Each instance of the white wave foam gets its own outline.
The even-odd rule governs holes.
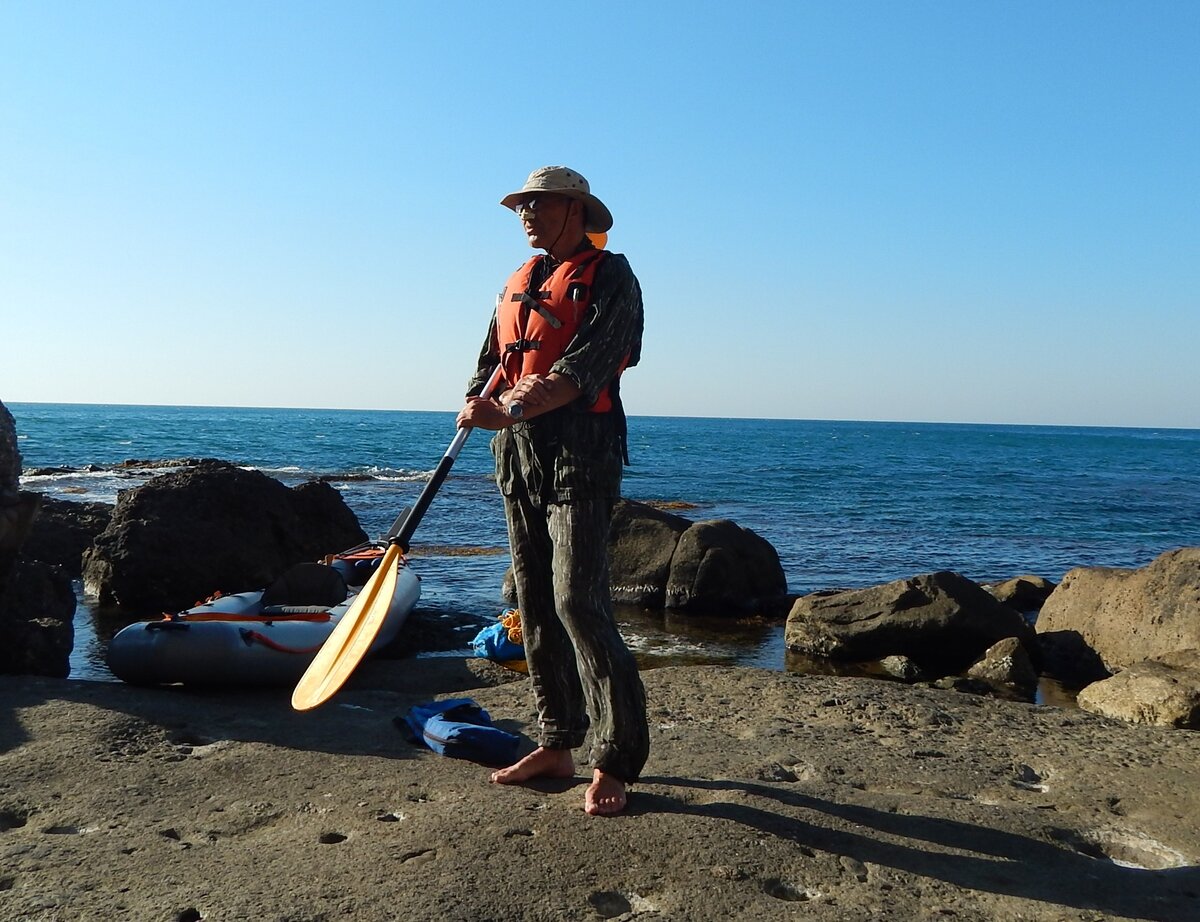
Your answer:
[[[426,481],[430,479],[433,473],[432,471],[417,471],[413,472],[380,473],[373,475],[377,480],[385,482],[417,482]]]

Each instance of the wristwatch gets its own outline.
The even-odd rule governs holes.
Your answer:
[[[521,404],[513,402],[507,405],[507,412],[510,417],[515,420],[519,420],[523,418],[524,412],[524,408]]]

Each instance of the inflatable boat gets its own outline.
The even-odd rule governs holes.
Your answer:
[[[127,683],[142,685],[174,684],[279,686],[297,682],[385,555],[386,548],[371,543],[333,556],[320,563],[299,563],[266,589],[216,596],[203,603],[155,621],[134,623],[118,632],[109,643],[107,661],[112,673]],[[420,578],[401,555],[397,559],[398,577],[384,622],[370,648],[373,654],[393,640],[420,596]]]

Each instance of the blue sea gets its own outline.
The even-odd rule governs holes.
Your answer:
[[[630,499],[681,501],[695,505],[683,514],[695,519],[728,518],[768,539],[779,553],[792,592],[868,585],[945,568],[981,582],[1032,573],[1057,581],[1074,566],[1140,567],[1167,549],[1200,544],[1200,430],[828,421],[634,417],[629,420],[631,466],[626,469],[623,494]],[[371,536],[383,534],[402,508],[415,500],[454,435],[454,413],[427,412],[31,404],[11,403],[25,469],[23,487],[66,499],[114,502],[118,491],[138,485],[156,472],[139,468],[108,469],[125,461],[211,456],[258,469],[290,485],[318,477],[329,478]],[[497,553],[463,556],[443,550],[413,558],[423,579],[421,608],[491,617],[501,611],[500,581],[508,563],[502,507],[494,485],[487,432],[471,436],[415,535],[413,547],[491,549]],[[622,608],[622,626],[643,661],[724,661],[783,668],[782,627],[744,619],[733,625]],[[105,678],[93,614],[85,598],[77,622],[81,639],[72,668],[81,677]],[[73,472],[32,474],[38,468],[74,468]]]

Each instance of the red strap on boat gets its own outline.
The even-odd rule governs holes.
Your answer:
[[[247,644],[251,642],[257,642],[275,651],[293,654],[305,654],[314,653],[320,649],[323,644],[318,644],[309,648],[294,648],[283,645],[256,631],[242,630],[242,635]]]

